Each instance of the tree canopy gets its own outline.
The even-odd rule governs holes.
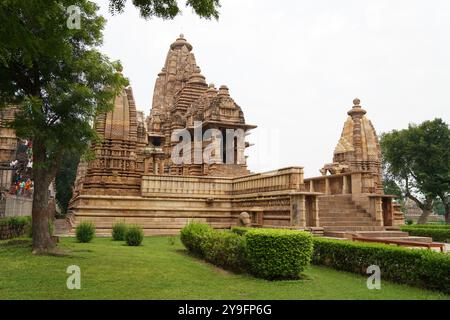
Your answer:
[[[382,135],[380,142],[382,148],[384,165],[386,170],[385,174],[389,182],[395,182],[397,186],[401,189],[404,195],[412,200],[422,209],[424,213],[419,221],[426,222],[427,216],[431,213],[434,201],[437,197],[441,198],[442,202],[448,206],[448,198],[450,190],[450,130],[447,123],[440,119],[436,119],[431,121],[426,121],[419,125],[409,125],[408,129],[398,131],[396,130]],[[448,210],[446,214],[448,220]]]
[[[132,2],[140,11],[142,17],[147,18],[156,17],[166,19],[172,19],[181,13],[180,7],[177,0],[132,0]],[[209,19],[213,18],[218,19],[219,15],[218,9],[220,6],[219,0],[185,0],[185,7],[191,7],[193,10],[199,17]],[[113,14],[123,12],[127,0],[109,0],[110,6],[110,10]]]
[[[14,120],[10,125],[15,130],[18,137],[32,140],[33,146],[33,175],[34,186],[32,215],[33,241],[33,249],[37,252],[46,252],[53,246],[48,229],[49,211],[48,188],[56,173],[66,152],[83,153],[88,147],[90,141],[97,137],[92,125],[97,114],[107,111],[113,107],[113,99],[127,82],[119,72],[121,68],[119,62],[112,62],[97,50],[102,41],[102,32],[105,22],[103,18],[97,15],[98,5],[86,0],[61,0],[49,1],[31,0],[27,1],[15,0],[5,0],[0,3],[0,19],[2,23],[0,30],[0,107],[16,106],[18,110]],[[80,8],[80,27],[69,27],[70,12],[68,8],[75,4]]]

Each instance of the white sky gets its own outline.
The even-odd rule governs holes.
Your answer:
[[[190,8],[184,8],[182,16],[168,22],[159,19],[143,20],[130,1],[124,13],[112,17],[108,12],[108,0],[100,0],[101,13],[107,20],[102,51],[111,58],[121,60],[124,67],[124,74],[130,79],[138,109],[149,113],[156,76],[162,67],[170,44],[182,33],[193,46],[197,62],[208,82],[219,86],[225,83],[230,89],[230,94],[242,108],[248,123],[258,125],[248,140],[256,144],[247,151],[249,168],[254,172],[265,171],[293,165],[304,166],[307,177],[320,175],[318,169],[332,160],[332,154],[353,99],[360,98],[362,107],[366,109],[378,133],[407,127],[408,123],[417,123],[439,117],[450,123],[450,0],[421,1],[409,0],[310,0],[306,1],[292,0],[276,1],[254,0],[221,0],[220,21],[208,21],[193,15]]]

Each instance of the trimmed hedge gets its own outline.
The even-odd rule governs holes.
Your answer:
[[[338,270],[366,275],[367,267],[371,265],[378,265],[381,270],[381,278],[395,282],[450,293],[450,255],[431,251],[432,250],[417,250],[381,244],[364,243],[320,238],[314,238],[314,250],[312,264],[328,266]]]
[[[191,252],[198,256],[203,258],[204,254],[202,246],[202,243],[205,238],[209,237],[212,232],[214,231],[209,225],[202,223],[191,221],[181,230],[180,234],[180,238],[184,246]]]
[[[313,243],[311,234],[305,232],[279,229],[254,229],[246,232],[245,236],[247,243],[247,256],[250,272],[258,277],[271,280],[280,279],[298,279],[299,275],[309,264],[312,255],[313,247]]]
[[[221,232],[213,230],[202,240],[202,251],[206,260],[211,263],[220,267],[237,272],[245,272],[247,268],[246,249],[246,242],[244,237],[234,233],[223,231]]]
[[[436,229],[434,228],[441,229],[450,229],[450,225],[442,224],[415,224],[413,225],[409,225],[406,227],[417,228],[429,228]]]
[[[430,237],[434,240],[432,241],[443,242],[450,242],[450,228],[425,227],[425,224],[423,227],[403,226],[401,227],[401,231],[407,232],[412,236],[419,236]]]
[[[312,255],[312,236],[307,232],[273,229],[257,229],[237,227],[233,228],[232,232],[226,231],[219,232],[202,223],[190,222],[181,232],[181,240],[188,250],[198,256],[218,266],[235,271],[242,272],[247,271],[257,277],[273,280],[280,279],[296,279],[309,263]]]
[[[21,236],[26,234],[31,228],[31,216],[15,216],[13,217],[9,217],[0,219],[0,240],[13,238]]]
[[[253,228],[245,227],[232,227],[231,230],[232,232],[237,234],[240,235],[245,235],[248,231],[252,229]]]

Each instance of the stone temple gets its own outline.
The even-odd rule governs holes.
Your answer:
[[[156,79],[150,116],[146,120],[143,113],[136,110],[132,89],[127,87],[115,98],[113,110],[98,117],[94,125],[102,141],[91,145],[96,156],[94,160],[80,163],[70,208],[69,220],[72,230],[79,222],[88,220],[95,223],[98,234],[109,234],[115,221],[141,225],[146,235],[175,234],[190,220],[204,221],[216,228],[223,229],[246,222],[241,217],[248,217],[252,226],[320,230],[331,235],[348,231],[383,231],[385,227],[403,224],[403,218],[391,196],[383,194],[381,171],[381,155],[376,132],[358,98],[354,100],[333,155],[333,162],[324,165],[320,176],[305,179],[302,167],[292,167],[264,173],[250,173],[247,168],[244,153],[249,144],[244,141],[232,144],[231,161],[223,161],[222,153],[227,139],[238,140],[225,134],[228,129],[239,130],[246,136],[255,126],[247,123],[242,109],[231,96],[230,91],[225,85],[218,87],[207,83],[195,59],[192,46],[181,35],[170,47],[163,67]],[[173,154],[179,140],[173,140],[173,134],[181,131],[190,133],[189,146],[196,144],[200,149],[191,148],[182,152],[190,160],[195,158],[195,152],[209,152],[214,161],[203,162],[191,161],[180,163],[173,160]],[[200,126],[200,135],[204,137],[208,130],[215,133],[197,142],[194,132]]]

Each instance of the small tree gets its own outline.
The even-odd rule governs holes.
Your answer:
[[[435,199],[440,196],[445,206],[444,199],[447,199],[446,220],[448,224],[448,198],[450,187],[450,131],[448,125],[440,119],[436,119],[432,121],[426,121],[419,125],[409,125],[408,129],[398,131],[396,130],[382,135],[380,142],[383,153],[383,158],[385,169],[385,175],[391,182],[395,182],[405,196],[415,202],[423,212],[417,223],[426,223],[428,217],[432,212]]]
[[[33,220],[33,252],[37,253],[51,251],[54,246],[48,231],[49,210],[48,205],[48,186],[55,177],[64,156],[68,152],[80,155],[86,150],[90,141],[97,137],[91,125],[97,114],[110,110],[113,106],[113,99],[127,82],[120,74],[121,67],[96,50],[102,41],[102,31],[106,20],[96,14],[99,6],[87,0],[54,0],[50,1],[34,0],[2,0],[0,4],[0,20],[2,24],[0,31],[0,109],[14,104],[19,109],[14,122],[9,125],[15,129],[18,136],[32,140],[33,144],[33,171],[34,189],[32,214]],[[150,18],[154,16],[166,19],[172,19],[181,12],[176,0],[133,0],[133,4],[139,8],[143,17]],[[218,18],[219,0],[187,0],[186,5],[192,7],[196,14],[205,18]],[[122,12],[127,0],[110,0],[110,10],[114,12]],[[80,23],[78,28],[77,23],[78,18]],[[74,6],[79,9],[74,11]]]
[[[89,141],[95,138],[95,132],[91,125],[96,115],[113,108],[113,98],[127,82],[116,70],[120,68],[119,64],[110,62],[108,58],[97,51],[96,47],[101,44],[104,19],[96,15],[97,5],[86,0],[58,0],[52,1],[30,0],[5,0],[0,3],[0,18],[2,25],[0,34],[0,106],[16,105],[18,109],[14,122],[10,124],[19,137],[32,140],[33,146],[33,174],[34,187],[32,217],[33,251],[39,253],[51,251],[55,245],[51,239],[48,229],[49,212],[48,191],[49,184],[55,177],[64,154],[69,151],[80,154],[87,149]],[[68,8],[75,4],[80,8],[80,27],[70,28]]]

